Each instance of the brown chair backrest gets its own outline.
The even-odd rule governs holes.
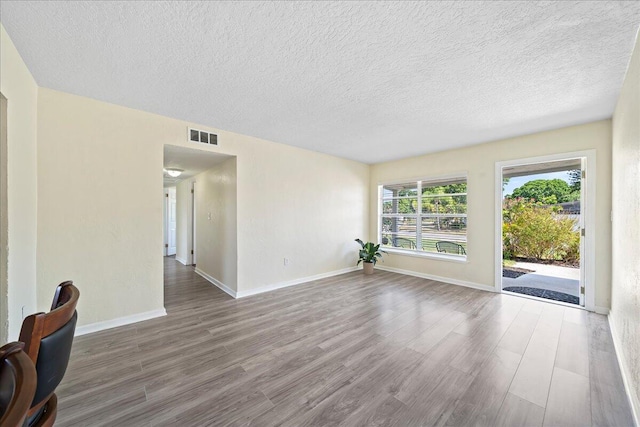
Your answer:
[[[19,340],[25,343],[25,351],[35,364],[38,381],[34,398],[29,413],[29,417],[41,409],[53,395],[56,388],[62,380],[69,362],[71,348],[77,320],[76,306],[79,298],[79,290],[73,285],[72,281],[66,281],[59,285],[56,290],[50,313],[38,313],[28,316],[23,322]]]
[[[36,390],[36,372],[34,364],[29,357],[23,350],[24,344],[19,342],[13,342],[5,345],[0,348],[0,426],[7,427],[15,427],[22,426],[29,410]]]

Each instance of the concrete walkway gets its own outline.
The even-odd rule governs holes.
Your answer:
[[[525,262],[517,262],[513,267],[535,271],[532,273],[528,273],[514,279],[502,277],[502,287],[516,286],[550,290],[565,293],[577,297],[579,296],[580,276],[580,269],[553,265],[531,263]]]

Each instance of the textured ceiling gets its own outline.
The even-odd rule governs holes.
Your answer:
[[[92,98],[369,163],[447,149],[610,117],[617,99],[640,20],[640,1],[578,2],[187,2],[99,1],[39,2],[1,1],[1,19],[39,85]]]
[[[172,178],[165,171],[163,174],[163,183],[164,187],[174,186],[181,180],[192,177],[211,168],[217,164],[221,163],[233,157],[232,156],[196,149],[189,148],[170,145],[164,145],[164,160],[163,165],[165,169],[173,168],[183,170],[182,174],[177,178]]]

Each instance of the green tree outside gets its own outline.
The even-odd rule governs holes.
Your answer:
[[[508,199],[515,199],[520,198],[529,199],[533,199],[538,202],[549,205],[554,204],[574,201],[579,200],[580,196],[579,189],[577,192],[569,186],[567,182],[561,179],[553,179],[549,180],[541,179],[528,181],[522,186],[515,189],[511,195],[506,197]]]

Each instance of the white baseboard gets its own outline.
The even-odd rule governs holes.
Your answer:
[[[259,288],[242,291],[237,292],[237,298],[242,298],[287,287],[295,286],[313,281],[348,273],[358,270],[358,267],[349,267],[346,268],[316,275],[301,278],[265,286]]]
[[[465,281],[443,277],[424,273],[390,267],[377,265],[376,268],[381,270],[412,276],[441,282],[451,284],[472,288],[492,292],[497,292],[493,286],[484,285],[477,283]]]
[[[626,368],[627,366],[625,362],[624,354],[622,351],[621,343],[619,342],[615,327],[615,323],[613,319],[612,313],[609,313],[608,318],[611,333],[614,345],[614,349],[620,369],[626,394],[631,408],[633,418],[636,426],[640,426],[640,402],[636,402],[634,401],[630,382],[631,378],[630,374]]]
[[[196,267],[194,271],[199,275],[220,289],[234,298],[237,298],[237,292],[233,290],[224,284],[208,274],[200,269]]]
[[[110,320],[99,322],[77,327],[75,332],[75,336],[79,336],[104,330],[135,323],[159,317],[166,316],[166,310],[164,308],[156,310],[150,311],[122,317]]]
[[[181,258],[179,258],[176,256],[175,260],[183,264],[183,265],[187,265],[187,261]]]

